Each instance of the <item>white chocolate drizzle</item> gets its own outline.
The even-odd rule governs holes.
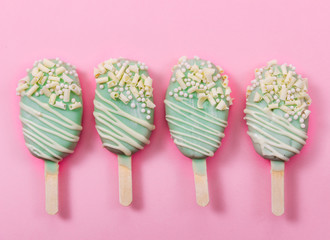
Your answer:
[[[124,111],[113,102],[105,98],[96,90],[96,95],[101,101],[95,99],[94,102],[95,109],[100,111],[94,111],[94,115],[97,120],[105,126],[98,125],[98,123],[96,127],[102,139],[106,139],[111,141],[109,142],[104,142],[102,146],[108,147],[119,150],[126,155],[131,155],[132,153],[121,141],[126,143],[138,149],[142,149],[143,145],[138,142],[145,144],[149,144],[149,140],[143,135],[134,129],[126,125],[119,120],[118,116],[124,117],[133,122],[134,122],[151,131],[155,128],[153,124],[151,124],[147,121],[134,116]],[[120,130],[116,129],[119,128]]]
[[[255,130],[258,134],[254,133],[249,129],[248,134],[251,138],[253,142],[260,145],[261,150],[263,155],[265,149],[269,150],[272,154],[274,156],[284,161],[290,160],[286,156],[279,152],[276,148],[283,149],[295,153],[299,153],[299,149],[292,146],[287,143],[282,141],[274,136],[266,132],[264,129],[266,129],[276,134],[285,136],[300,144],[304,145],[307,138],[307,136],[305,132],[299,129],[288,122],[282,117],[277,115],[271,111],[267,111],[263,108],[251,103],[247,102],[247,106],[251,107],[244,110],[244,112],[246,115],[247,125],[251,128]],[[271,120],[271,121],[264,120],[264,118]]]
[[[64,147],[49,136],[48,134],[54,135],[62,139],[73,143],[78,141],[79,137],[67,131],[67,130],[73,130],[80,131],[82,127],[60,113],[51,108],[47,103],[44,103],[34,97],[29,99],[31,100],[48,112],[42,113],[29,106],[25,104],[21,101],[20,104],[21,110],[32,116],[34,120],[20,116],[20,119],[25,127],[23,128],[23,132],[24,136],[32,141],[35,145],[30,144],[28,143],[26,144],[31,151],[39,157],[45,159],[53,161],[59,161],[62,159],[61,154],[55,152],[66,153],[72,153],[73,150]],[[36,123],[39,121],[43,123],[48,127],[42,126]],[[48,154],[44,153],[47,152]]]

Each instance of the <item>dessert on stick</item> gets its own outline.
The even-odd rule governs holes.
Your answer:
[[[307,92],[308,88],[307,79],[297,74],[294,66],[285,64],[277,64],[277,60],[272,60],[263,68],[255,69],[255,78],[247,89],[246,109],[244,111],[246,115],[245,117],[248,127],[248,134],[251,138],[255,149],[260,156],[271,161],[272,199],[272,212],[278,216],[284,214],[284,170],[285,162],[300,151],[305,144],[307,137],[308,121],[310,113],[308,107],[311,103],[311,99]]]
[[[143,63],[129,60],[122,58],[117,59],[110,59],[100,64],[94,70],[97,85],[95,93],[94,106],[94,115],[96,122],[96,128],[101,138],[104,147],[118,156],[119,182],[119,200],[122,205],[127,206],[131,204],[132,200],[132,181],[131,158],[134,153],[144,148],[144,146],[150,142],[149,139],[151,132],[155,127],[153,124],[154,120],[154,110],[152,80],[148,73],[148,67]]]
[[[35,62],[32,69],[27,69],[27,76],[20,80],[16,90],[17,95],[21,96],[20,103],[20,119],[22,123],[25,142],[31,154],[40,159],[44,160],[45,164],[46,202],[46,211],[50,214],[56,214],[58,210],[58,164],[63,158],[72,153],[79,139],[79,136],[82,129],[81,123],[82,113],[82,103],[80,83],[76,72],[75,67],[56,58],[57,59],[44,59]]]
[[[232,103],[232,99],[230,96],[231,90],[228,85],[228,76],[224,74],[223,70],[209,61],[203,60],[197,57],[190,59],[181,56],[178,63],[173,69],[173,74],[166,95],[165,105],[166,107],[166,119],[168,123],[171,135],[176,145],[183,155],[192,159],[193,170],[195,179],[196,199],[199,206],[207,206],[209,199],[206,164],[206,158],[213,156],[215,151],[219,148],[221,140],[224,136],[224,132],[227,122],[229,108]]]

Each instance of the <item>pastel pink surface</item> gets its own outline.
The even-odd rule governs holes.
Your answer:
[[[194,0],[174,1],[107,1],[33,1],[1,0],[0,5],[0,60],[1,78],[0,99],[2,114],[0,120],[1,171],[0,178],[0,239],[134,239],[138,240],[165,239],[330,239],[330,202],[329,145],[330,139],[329,82],[330,50],[330,1],[261,1],[200,1]],[[44,183],[43,162],[31,156],[24,144],[19,115],[19,97],[15,96],[15,90],[18,80],[25,75],[25,69],[31,67],[34,61],[44,57],[59,57],[77,66],[83,89],[84,107],[83,125],[84,129],[75,152],[60,164],[59,187],[60,211],[57,216],[48,216],[44,209]],[[309,78],[311,96],[313,100],[308,142],[300,154],[292,158],[286,166],[285,179],[285,216],[279,217],[272,216],[270,198],[270,163],[257,155],[247,134],[243,114],[245,103],[245,89],[254,76],[254,69],[275,58],[280,62],[293,63],[302,75]],[[210,203],[208,207],[202,208],[196,205],[191,161],[180,154],[171,139],[165,119],[163,101],[171,73],[171,68],[182,54],[191,57],[195,55],[208,59],[221,66],[228,75],[235,100],[229,116],[229,126],[221,146],[214,156],[208,160]],[[127,208],[120,206],[118,200],[118,178],[116,157],[103,148],[94,126],[93,103],[95,84],[92,68],[103,60],[120,56],[141,60],[149,66],[151,76],[154,80],[154,88],[156,108],[156,129],[152,135],[150,145],[133,156],[133,205]]]

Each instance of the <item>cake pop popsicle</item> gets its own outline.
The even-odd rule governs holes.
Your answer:
[[[188,59],[185,57],[180,57],[178,64],[173,69],[173,74],[166,95],[165,105],[166,107],[166,119],[168,123],[171,135],[176,145],[183,155],[192,159],[195,182],[196,196],[197,205],[206,206],[209,201],[207,174],[206,165],[206,158],[213,156],[215,151],[219,148],[221,140],[224,136],[224,132],[227,122],[229,107],[232,103],[230,95],[231,91],[228,85],[228,76],[224,74],[223,70],[212,63],[198,58]]]
[[[302,77],[296,73],[294,66],[285,64],[279,65],[275,59],[267,63],[266,67],[255,70],[255,78],[247,90],[247,97],[245,113],[245,117],[248,127],[248,133],[258,154],[271,161],[272,199],[272,210],[273,214],[279,216],[284,213],[284,172],[285,162],[300,151],[305,144],[307,137],[308,121],[310,113],[308,107],[311,103],[311,99],[307,92],[308,88],[307,79]]]
[[[27,76],[20,80],[16,90],[17,94],[21,96],[20,103],[20,119],[22,123],[25,142],[31,154],[40,159],[44,160],[45,164],[46,206],[47,213],[55,215],[58,211],[58,163],[69,154],[73,152],[78,141],[81,130],[82,107],[81,90],[79,80],[74,66],[64,62],[58,59],[44,59],[36,62],[31,70],[27,69]]]
[[[118,59],[110,59],[100,64],[94,70],[94,74],[96,78],[97,86],[95,94],[94,107],[94,115],[96,122],[96,128],[101,138],[104,147],[118,156],[119,180],[119,201],[124,206],[130,205],[132,201],[132,181],[131,158],[132,154],[144,148],[144,146],[150,142],[149,139],[151,132],[155,127],[153,124],[154,119],[153,117],[155,105],[153,102],[153,95],[152,80],[147,72],[148,67],[143,63],[120,58]]]

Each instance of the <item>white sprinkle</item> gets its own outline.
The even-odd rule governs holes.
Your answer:
[[[152,112],[149,110],[147,110],[147,114],[150,114]]]
[[[136,101],[141,102],[141,98],[140,97],[136,99],[138,100]]]
[[[62,99],[63,99],[63,95],[60,95],[59,98]]]
[[[118,91],[118,87],[116,87],[115,86],[114,91]]]
[[[122,92],[125,90],[121,87],[120,89],[119,87],[119,91]]]
[[[151,118],[150,115],[147,115],[146,118],[147,119],[149,120]]]
[[[301,117],[299,121],[301,122],[299,123],[301,123],[305,122],[304,121],[303,117],[302,119]]]
[[[294,115],[294,120],[297,120],[298,119],[298,115]]]
[[[147,100],[144,98],[142,98],[142,102],[145,102]]]
[[[100,85],[100,89],[104,89],[104,85]]]
[[[140,105],[144,108],[147,106],[145,105],[147,104],[143,103]]]
[[[178,91],[177,87],[176,89],[175,87],[174,92],[177,93]]]
[[[130,107],[131,105],[131,108],[135,108],[136,107],[135,103],[131,103]]]
[[[184,94],[183,91],[180,91],[179,94],[181,96]]]
[[[289,114],[287,112],[284,116],[285,118],[289,118]]]
[[[128,99],[131,100],[133,99],[132,95],[128,95]]]
[[[174,94],[174,97],[177,98],[178,96],[178,94]]]
[[[171,96],[173,96],[173,92],[170,91],[169,94]]]
[[[190,93],[189,98],[193,98],[193,95],[191,94]]]
[[[174,77],[170,79],[172,80],[170,81],[175,82],[175,78]]]
[[[288,118],[288,121],[291,122],[292,120],[292,118]]]
[[[108,92],[111,93],[112,91],[112,89],[108,89]]]
[[[220,99],[217,98],[216,101],[218,104],[220,101]]]
[[[300,124],[301,128],[305,128],[306,127],[305,124],[301,124],[301,126]]]
[[[146,109],[142,108],[144,109],[141,109],[141,112],[144,113],[146,112]]]
[[[188,97],[188,94],[186,93],[184,93],[184,97]]]

